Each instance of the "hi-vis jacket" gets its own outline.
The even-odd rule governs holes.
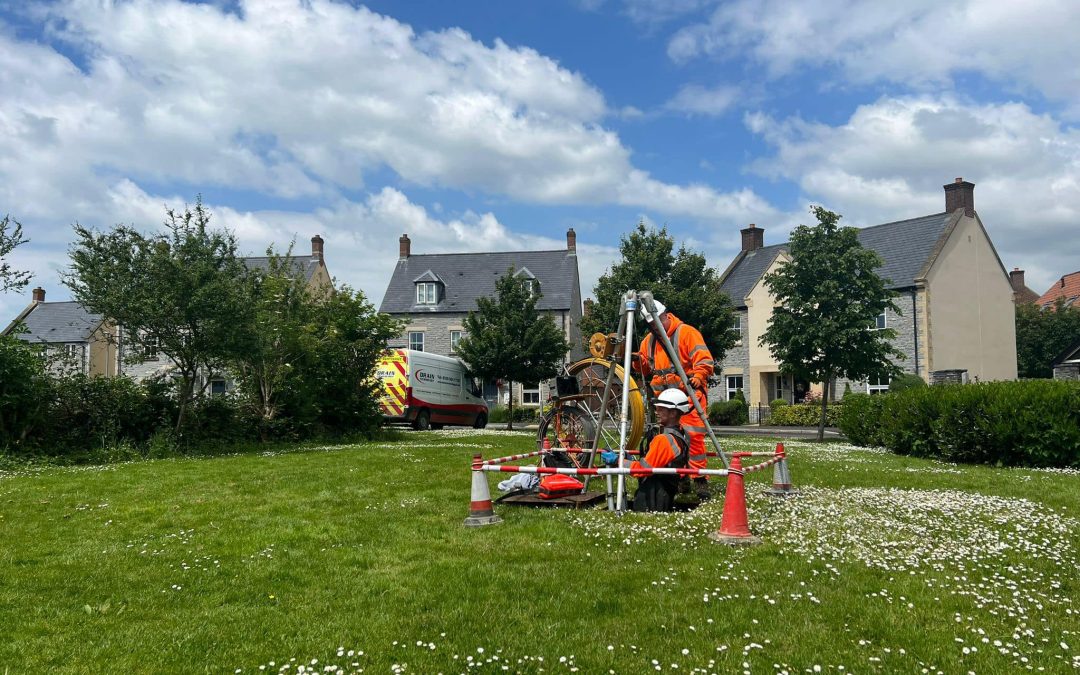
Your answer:
[[[672,344],[676,350],[688,378],[698,376],[704,383],[715,371],[715,362],[699,331],[669,312],[668,316],[670,321],[667,333]],[[650,332],[642,341],[639,353],[642,373],[645,377],[651,377],[650,383],[654,396],[669,388],[686,389],[675,382],[669,376],[674,375],[677,379],[677,373],[663,346]],[[700,403],[705,404],[705,390],[696,391]]]
[[[634,461],[630,464],[631,476],[646,475],[638,471],[642,469],[671,467],[676,468],[682,468],[686,466],[688,459],[689,440],[680,428],[665,427],[662,432],[652,439],[647,454],[639,461]]]

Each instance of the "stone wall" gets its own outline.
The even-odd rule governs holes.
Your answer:
[[[711,402],[726,400],[727,393],[726,382],[726,375],[743,375],[743,389],[746,399],[750,401],[752,384],[750,380],[750,349],[748,333],[748,308],[743,308],[734,310],[740,317],[740,334],[735,346],[728,350],[723,359],[717,362],[715,373],[718,383],[715,387],[710,388],[707,399]]]
[[[896,331],[896,336],[891,343],[903,353],[905,357],[896,359],[896,363],[904,373],[916,373],[916,342],[918,342],[918,374],[926,379],[927,373],[925,337],[927,332],[922,324],[922,316],[925,316],[925,294],[921,292],[916,294],[914,309],[911,291],[904,291],[893,300],[899,309],[899,313],[890,309],[886,309],[886,327]],[[839,400],[848,385],[853,393],[866,393],[868,389],[867,381],[852,381],[838,377],[832,399]],[[918,339],[916,341],[916,316],[919,316]]]
[[[1054,367],[1053,372],[1053,379],[1058,380],[1076,381],[1080,379],[1080,363],[1063,363]]]

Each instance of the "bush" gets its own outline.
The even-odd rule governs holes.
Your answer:
[[[775,399],[770,402],[769,406],[771,411],[775,412],[777,409],[785,407],[791,405],[784,399]]]
[[[821,408],[820,403],[814,404],[807,404],[785,405],[772,409],[768,420],[769,424],[779,426],[800,426],[817,427],[820,422]],[[828,406],[826,413],[826,426],[837,426],[842,408],[838,403]]]
[[[881,444],[896,453],[964,462],[1002,465],[1080,467],[1080,383],[1042,380],[1032,380],[914,388],[873,398],[881,399],[870,404],[853,395],[851,408],[845,410],[841,428],[851,441],[858,444]]]
[[[868,447],[875,447],[884,445],[882,432],[882,423],[883,405],[886,399],[884,395],[871,395],[864,393],[849,393],[844,396],[838,423],[840,430],[853,444]]]
[[[923,388],[928,387],[926,383],[920,376],[910,373],[904,373],[890,380],[889,387],[889,393],[896,393],[914,388]]]
[[[707,413],[710,424],[720,426],[738,426],[748,423],[749,419],[748,409],[744,400],[737,396],[727,401],[715,402],[709,405]]]
[[[538,421],[538,409],[533,407],[523,407],[515,406],[513,412],[513,422],[534,423]],[[508,408],[503,406],[497,406],[494,408],[490,409],[488,419],[490,423],[506,423],[508,420]]]

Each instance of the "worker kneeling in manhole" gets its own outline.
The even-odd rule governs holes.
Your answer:
[[[688,395],[679,389],[667,389],[660,393],[654,403],[661,430],[651,441],[648,452],[641,461],[633,461],[630,466],[631,475],[639,479],[639,485],[633,499],[632,511],[674,511],[679,477],[675,475],[650,475],[646,470],[652,468],[685,468],[688,463],[689,441],[680,424],[681,417],[690,410]],[[618,463],[618,452],[606,451],[601,454],[605,463],[612,466]]]

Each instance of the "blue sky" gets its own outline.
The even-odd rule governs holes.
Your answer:
[[[617,254],[618,238],[641,219],[660,225],[723,270],[738,249],[738,230],[752,222],[765,229],[766,244],[778,242],[819,203],[844,215],[846,223],[861,227],[943,211],[943,185],[960,175],[976,184],[976,207],[1007,269],[1020,266],[1037,293],[1080,264],[1080,3],[1064,0],[877,3],[829,0],[801,4],[778,0],[564,0],[493,2],[276,0],[195,3],[178,0],[64,0],[0,3],[0,211],[21,221],[32,241],[18,250],[11,262],[33,272],[52,300],[68,297],[60,282],[73,222],[104,228],[123,221],[149,230],[161,225],[165,205],[183,204],[201,193],[220,224],[236,231],[244,253],[259,254],[270,244],[306,252],[310,236],[322,234],[331,273],[380,301],[397,254],[397,237],[409,232],[415,252],[562,248],[567,227],[577,230],[585,294]],[[29,294],[0,296],[0,318],[14,316]]]

